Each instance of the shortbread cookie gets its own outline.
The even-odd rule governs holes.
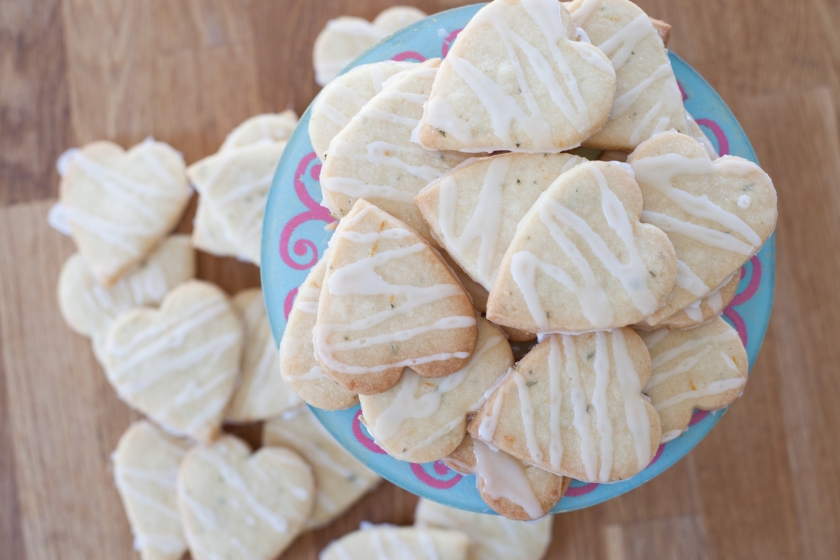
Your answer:
[[[659,415],[641,392],[650,375],[650,358],[642,339],[629,327],[580,335],[550,335],[516,365],[512,373],[490,397],[480,412],[469,425],[470,434],[524,461],[552,472],[587,482],[612,482],[627,479],[648,466],[659,444],[661,432]]]
[[[522,220],[500,266],[500,270],[489,296],[487,318],[494,322],[530,332],[578,332],[619,327],[635,323],[652,314],[662,305],[674,286],[676,275],[676,257],[669,239],[660,229],[638,222],[643,202],[640,190],[626,164],[611,162],[588,162],[577,166],[560,176],[539,199]]]
[[[452,258],[445,250],[438,248],[437,251],[444,261],[460,282],[471,299],[474,307],[480,313],[486,313],[487,300],[489,296],[488,290],[473,280]]]
[[[651,356],[652,373],[644,388],[644,393],[649,396],[660,417],[662,426],[662,441],[671,441],[688,428],[694,409],[707,410],[717,410],[731,404],[743,391],[748,376],[748,356],[737,331],[719,317],[704,325],[686,330],[676,331],[663,329],[641,334]]]
[[[225,228],[234,235],[242,256],[255,264],[259,265],[262,224],[268,193],[276,168],[285,146],[285,142],[268,142],[248,145],[241,148],[232,148],[200,160],[189,167],[187,171],[190,180],[200,194],[203,202],[213,208],[213,216],[220,226]]]
[[[58,281],[58,300],[62,315],[69,326],[78,333],[91,338],[99,356],[109,326],[120,314],[134,307],[157,306],[171,289],[195,276],[195,256],[187,235],[174,235],[163,240],[145,260],[130,270],[109,288],[99,284],[87,262],[79,253],[72,255],[64,264]]]
[[[180,560],[187,548],[178,508],[176,487],[178,467],[190,444],[187,440],[169,435],[147,421],[138,421],[130,426],[121,438],[112,456],[115,483],[126,511],[134,538],[134,548],[139,551],[143,560]]]
[[[237,258],[242,261],[248,261],[242,250],[240,241],[234,233],[225,225],[219,216],[221,212],[209,203],[203,197],[199,197],[193,223],[193,230],[191,236],[191,243],[195,248],[210,254]]]
[[[521,523],[498,516],[469,512],[448,507],[421,497],[415,510],[415,526],[457,530],[465,533],[471,539],[466,560],[541,560],[545,554],[551,541],[553,519],[549,516],[530,523]]]
[[[109,380],[122,399],[171,431],[205,441],[213,439],[218,431],[228,402],[234,390],[238,373],[242,342],[242,329],[239,319],[224,293],[214,285],[198,281],[189,281],[176,288],[165,297],[159,309],[135,308],[118,317],[110,327],[102,352],[103,363]]]
[[[337,219],[345,216],[358,198],[363,198],[408,224],[428,240],[429,230],[414,202],[414,196],[425,186],[465,159],[465,155],[426,150],[412,141],[413,133],[423,113],[423,108],[441,59],[431,59],[404,72],[369,101],[333,139],[329,148],[329,154],[321,170],[320,181],[323,193],[323,203]]]
[[[287,548],[301,531],[313,506],[315,489],[312,469],[297,453],[283,447],[263,447],[253,455],[245,442],[233,436],[225,435],[211,444],[196,446],[187,453],[178,472],[178,500],[191,557],[195,560],[235,559],[250,560],[274,560]]]
[[[257,143],[272,142],[287,142],[298,123],[298,117],[294,110],[289,109],[278,114],[272,113],[257,115],[246,120],[230,132],[218,152],[229,151]]]
[[[467,416],[477,411],[483,404],[489,391],[513,364],[513,355],[503,332],[489,321],[480,318],[475,350],[466,365],[456,373],[433,379],[426,379],[406,367],[398,384],[383,393],[360,397],[363,419],[377,444],[393,457],[415,463],[424,463],[440,459],[455,451],[466,433]]]
[[[665,306],[648,318],[647,323],[653,326],[704,296],[726,280],[757,252],[774,229],[777,215],[777,197],[772,181],[757,164],[735,156],[725,156],[712,161],[703,145],[692,138],[675,132],[668,132],[656,136],[639,146],[628,159],[644,196],[643,222],[654,225],[665,231],[673,244],[679,261],[676,285]]]
[[[311,270],[298,290],[293,306],[289,314],[286,327],[280,345],[280,370],[284,380],[306,403],[318,408],[329,410],[339,410],[348,408],[358,403],[358,394],[347,389],[326,375],[315,357],[313,335],[321,289],[326,270],[326,253]]]
[[[326,154],[331,141],[370,100],[383,89],[383,85],[393,76],[418,65],[414,62],[400,62],[388,60],[359,66],[338,77],[327,84],[318,96],[312,107],[308,130],[313,148],[322,162],[326,160]]]
[[[418,135],[420,143],[427,148],[473,152],[491,152],[500,150],[534,152],[558,152],[576,147],[604,125],[610,113],[616,84],[615,72],[607,57],[591,44],[575,41],[576,31],[568,12],[557,0],[495,0],[480,10],[460,33],[441,66],[427,103]]]
[[[709,155],[710,159],[714,160],[720,157],[714,145],[693,117],[686,111],[686,118],[688,126],[688,134],[703,145]]]
[[[451,271],[426,241],[404,223],[360,198],[351,211],[339,224],[331,240],[326,273],[319,301],[314,337],[315,353],[325,372],[350,390],[363,394],[378,394],[395,385],[406,366],[425,377],[441,377],[458,371],[466,364],[476,344],[477,322],[469,297]]]
[[[719,316],[732,300],[736,294],[740,280],[740,275],[737,271],[720,287],[681,310],[660,322],[657,328],[669,328],[673,330],[679,330],[691,328],[704,324]],[[635,324],[634,328],[645,330],[655,330],[645,321]]]
[[[303,404],[298,396],[286,383],[281,375],[279,355],[274,342],[264,305],[262,291],[258,288],[240,291],[232,299],[233,306],[242,322],[244,339],[240,367],[240,375],[236,390],[227,408],[225,420],[229,422],[251,422],[268,419]]]
[[[149,139],[126,151],[114,143],[103,141],[88,144],[72,155],[60,185],[60,203],[78,249],[89,265],[94,275],[100,283],[107,286],[113,284],[135,264],[141,262],[176,225],[192,193],[186,179],[183,156],[166,144]]]
[[[574,25],[584,32],[585,39],[590,41],[609,57],[616,73],[615,97],[609,119],[603,127],[584,142],[588,146],[598,148],[631,151],[641,142],[660,132],[673,129],[684,134],[688,131],[682,97],[663,42],[649,17],[635,4],[629,0],[575,0],[568,6]]]
[[[382,559],[446,560],[466,560],[468,556],[469,539],[467,535],[459,531],[410,527],[397,527],[389,525],[378,525],[350,533],[331,543],[320,553],[319,560],[369,560],[373,558]]]
[[[423,217],[429,225],[435,238],[470,277],[490,291],[505,252],[513,239],[517,225],[539,197],[561,174],[586,160],[571,154],[535,154],[507,153],[489,157],[470,159],[426,187],[414,199]]]
[[[527,464],[500,450],[494,450],[484,442],[476,440],[468,435],[451,455],[444,459],[445,463],[459,472],[475,475],[478,490],[482,498],[494,511],[507,518],[517,520],[532,520],[544,517],[560,500],[571,482],[570,479]]]
[[[305,405],[286,412],[281,416],[273,419],[266,423],[263,429],[263,444],[267,446],[282,446],[290,448],[299,454],[311,465],[315,478],[316,493],[314,508],[306,523],[306,528],[316,528],[326,525],[341,515],[380,481],[380,477],[356,459],[329,434],[310,410]]]
[[[377,28],[389,34],[391,34],[426,17],[426,13],[412,6],[393,6],[384,10],[373,20],[372,25]]]

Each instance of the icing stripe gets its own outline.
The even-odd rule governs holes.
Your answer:
[[[723,380],[716,381],[703,388],[679,394],[655,405],[656,411],[661,411],[691,399],[698,399],[710,396],[714,396],[744,386],[747,378],[741,377]]]
[[[603,331],[595,332],[596,349],[594,358],[595,384],[592,399],[592,403],[596,419],[596,427],[600,440],[600,468],[597,478],[602,482],[609,481],[614,462],[613,428],[609,413],[607,395],[610,378],[610,361],[607,343],[607,336]]]

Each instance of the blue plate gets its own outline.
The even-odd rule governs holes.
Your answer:
[[[328,211],[320,206],[321,194],[318,178],[321,165],[312,148],[308,134],[311,105],[288,143],[275,175],[269,196],[263,225],[261,271],[264,297],[275,342],[279,345],[297,289],[326,247],[331,234],[325,227],[332,219]],[[346,449],[387,480],[415,494],[452,507],[477,512],[492,513],[477,491],[474,477],[454,473],[441,462],[413,464],[393,459],[378,448],[359,421],[360,409],[356,408],[334,412],[313,409],[322,423]],[[775,240],[772,236],[759,252],[743,267],[738,293],[723,315],[737,330],[745,344],[751,369],[756,359],[769,322],[774,288]],[[425,19],[393,35],[364,53],[348,67],[390,59],[422,61],[428,58],[445,56],[457,34],[482,5],[474,5],[447,11]],[[721,155],[730,154],[757,161],[746,135],[726,105],[706,81],[678,56],[670,54],[672,65],[684,96],[685,106],[712,139]],[[638,487],[666,470],[698,444],[720,419],[724,411],[710,413],[697,411],[687,432],[669,443],[661,445],[653,461],[643,472],[628,480],[612,484],[587,484],[575,482],[552,512],[557,513],[588,507],[608,500]]]

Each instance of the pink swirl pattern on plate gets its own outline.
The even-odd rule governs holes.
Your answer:
[[[414,51],[404,51],[393,56],[392,60],[396,61],[400,61],[413,60],[419,62],[423,62],[427,59],[422,55]]]
[[[763,272],[761,262],[757,255],[751,258],[749,262],[751,264],[752,272],[747,286],[744,291],[737,294],[724,312],[723,315],[730,320],[738,333],[744,345],[747,346],[748,336],[746,325],[742,317],[735,308],[750,300],[756,293],[761,282]],[[747,275],[747,269],[745,265],[741,270],[741,279]]]
[[[303,224],[310,221],[322,221],[329,224],[334,220],[328,210],[312,199],[303,180],[308,168],[313,180],[318,181],[321,166],[314,151],[301,158],[294,179],[294,190],[298,199],[306,206],[307,210],[295,216],[285,224],[280,237],[280,256],[286,265],[296,270],[306,270],[312,267],[318,260],[319,256],[316,243],[309,239],[299,239],[293,243],[292,249],[297,256],[304,257],[311,252],[311,257],[308,261],[301,263],[296,261],[288,249],[296,229]]]
[[[379,454],[386,454],[386,452],[379,447],[362,429],[360,418],[361,416],[361,409],[359,409],[354,416],[352,422],[352,432],[358,442],[362,444],[365,448],[374,453]]]
[[[430,473],[426,470],[425,465],[414,463],[411,464],[411,469],[414,475],[423,483],[433,488],[440,489],[449,489],[456,485],[464,476],[453,471],[441,461],[436,461],[431,465],[435,475]],[[446,479],[438,478],[433,475],[443,476],[451,473],[455,475]]]

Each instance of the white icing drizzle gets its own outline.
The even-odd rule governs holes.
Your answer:
[[[598,460],[591,430],[589,410],[586,393],[583,387],[579,369],[577,351],[574,337],[567,335],[562,335],[566,366],[566,372],[569,378],[571,391],[570,396],[573,409],[573,425],[578,434],[580,439],[581,455],[588,480],[598,480],[597,465]]]
[[[527,382],[523,376],[519,371],[514,370],[512,377],[517,387],[520,409],[526,440],[527,447],[532,460],[537,463],[541,463],[543,459],[543,454],[536,437],[534,411],[531,402],[529,388]]]
[[[701,297],[709,293],[709,287],[704,283],[702,279],[698,277],[684,261],[677,260],[677,269],[676,286],[681,288],[698,297]]]
[[[348,125],[351,119],[347,117],[344,113],[332,105],[323,100],[319,100],[316,106],[316,109],[334,123],[342,128]]]
[[[639,144],[642,139],[642,135],[652,121],[660,112],[664,102],[660,99],[654,104],[644,117],[634,129],[631,134],[629,139],[631,144],[635,145]],[[653,130],[648,136],[651,137],[668,129],[670,125],[670,116],[663,116],[659,118]]]
[[[666,328],[658,329],[654,331],[640,333],[646,346],[649,350],[653,348],[667,336],[670,331]]]
[[[650,34],[656,32],[649,18],[645,13],[641,13],[626,26],[597,47],[609,57],[615,70],[621,69],[628,60],[638,43]]]
[[[434,167],[426,165],[412,165],[393,154],[403,154],[426,155],[428,151],[418,148],[405,147],[381,141],[374,141],[364,147],[346,142],[337,138],[330,145],[329,151],[330,155],[356,160],[363,160],[375,165],[402,169],[414,176],[427,182],[433,181],[443,176],[443,171]]]
[[[701,389],[694,390],[678,394],[655,405],[656,411],[661,411],[691,399],[699,399],[704,397],[717,395],[744,386],[746,382],[746,378],[742,377],[738,377],[713,382]]]
[[[728,328],[725,332],[689,340],[677,346],[652,357],[651,366],[653,372],[644,389],[645,392],[649,391],[666,380],[676,375],[689,371],[697,365],[701,359],[714,349],[716,345],[738,340],[737,332]],[[685,358],[672,368],[662,371],[662,367],[669,363],[699,349],[699,351]],[[662,329],[667,334],[667,329]]]
[[[413,203],[414,195],[412,192],[401,190],[389,185],[373,185],[358,179],[343,177],[329,177],[321,180],[321,185],[323,190],[341,193],[350,197],[359,198],[363,198],[367,200],[376,199],[383,199],[406,203]]]
[[[637,85],[621,95],[615,98],[610,115],[610,119],[616,119],[628,111],[638,100],[647,88],[656,81],[664,78],[676,81],[671,67],[670,62],[666,61],[649,76]]]
[[[65,235],[72,235],[72,230],[70,224],[65,214],[64,209],[60,202],[56,202],[49,210],[47,218],[48,224],[57,231]]]
[[[469,123],[460,117],[444,96],[436,96],[426,104],[424,118],[429,125],[443,131],[452,136],[460,142],[466,145],[471,145],[474,141],[471,127]]]
[[[660,440],[660,444],[663,444],[673,440],[680,436],[684,431],[679,429],[675,429],[662,433]]]
[[[70,148],[60,154],[56,162],[56,169],[59,176],[63,177],[67,172],[70,165],[75,158],[81,151],[77,148]]]
[[[484,414],[477,430],[477,435],[481,440],[489,442],[493,441],[497,428],[504,399],[504,393],[501,391],[494,391],[492,394],[493,400],[489,414]],[[509,372],[513,371],[512,368]]]
[[[600,468],[598,476],[601,482],[609,481],[614,462],[613,425],[609,415],[609,408],[607,395],[610,379],[610,362],[607,341],[607,336],[603,331],[595,332],[596,349],[594,358],[595,384],[592,399],[592,404],[596,418],[596,429],[599,434],[600,444]],[[613,337],[617,331],[613,331]]]
[[[562,358],[557,336],[550,336],[549,340],[550,347],[548,360],[549,372],[550,394],[549,445],[549,454],[551,469],[556,472],[560,470],[564,449],[561,430],[561,416],[563,396],[561,385],[561,376]]]
[[[736,238],[730,234],[676,219],[661,213],[650,211],[641,211],[641,221],[658,227],[667,233],[680,234],[709,246],[749,256],[753,254],[757,248]]]
[[[504,452],[492,450],[488,445],[481,441],[474,440],[474,451],[476,462],[474,473],[483,483],[481,490],[490,497],[496,499],[507,499],[522,508],[531,519],[541,518],[545,513],[539,500],[536,496],[525,474],[521,463]]]
[[[408,117],[397,115],[393,113],[385,111],[368,103],[368,104],[363,107],[359,114],[375,120],[378,120],[409,127],[412,129],[418,125],[419,120]]]
[[[572,20],[576,26],[581,27],[585,24],[586,20],[591,16],[595,9],[599,7],[601,0],[584,0],[581,4],[571,15]]]
[[[650,420],[643,400],[640,380],[627,349],[623,331],[615,328],[612,332],[612,341],[613,355],[616,365],[616,372],[622,395],[629,430],[634,440],[637,458],[637,465],[640,472],[651,462],[651,449]]]
[[[748,209],[751,205],[751,199],[748,195],[744,194],[745,195],[741,195],[738,199],[738,206],[742,209]]]
[[[371,64],[367,66],[370,76],[371,82],[371,86],[373,87],[375,94],[382,92],[383,84],[387,79],[384,73],[380,64]]]

